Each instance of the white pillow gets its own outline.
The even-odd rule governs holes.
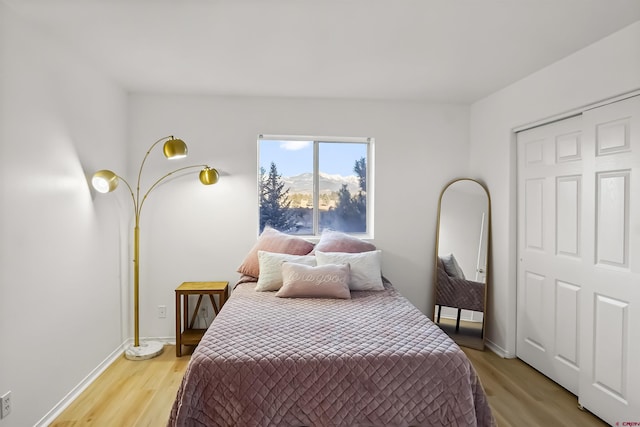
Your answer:
[[[381,274],[381,250],[377,250],[367,252],[357,253],[325,252],[315,251],[318,266],[330,264],[349,264],[351,268],[351,272],[349,286],[350,290],[370,290],[379,291],[384,290]]]
[[[284,261],[312,266],[316,266],[316,260],[314,256],[300,255],[295,255],[275,253],[258,250],[259,275],[256,287],[256,291],[276,291],[280,289],[283,283],[281,267]]]
[[[464,273],[453,254],[449,253],[447,255],[440,257],[443,263],[445,270],[450,277],[465,279]]]

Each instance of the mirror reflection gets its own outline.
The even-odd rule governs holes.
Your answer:
[[[484,349],[484,328],[486,316],[487,271],[490,227],[490,200],[488,192],[484,186],[475,180],[465,178],[452,181],[442,191],[438,207],[438,223],[436,241],[435,294],[434,321],[460,345],[478,349]]]

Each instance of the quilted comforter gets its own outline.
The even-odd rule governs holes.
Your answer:
[[[495,425],[484,391],[468,358],[453,341],[387,282],[384,291],[353,291],[351,300],[277,298],[273,292],[255,292],[255,283],[238,284],[194,352],[171,410],[168,426],[477,426]]]

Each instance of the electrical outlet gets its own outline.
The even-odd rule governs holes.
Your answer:
[[[0,412],[0,418],[4,418],[8,416],[10,414],[11,410],[11,392],[9,391],[0,397],[1,401]]]
[[[164,305],[159,305],[158,308],[158,318],[166,318],[166,306]]]
[[[208,319],[208,311],[206,306],[202,306],[204,307],[201,307],[201,316],[206,319],[207,317]]]

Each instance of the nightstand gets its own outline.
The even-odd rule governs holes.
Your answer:
[[[228,298],[228,282],[220,282],[184,282],[175,290],[176,332],[176,356],[181,358],[182,352],[182,345],[187,345],[194,346],[198,344],[206,331],[206,329],[194,329],[194,323],[204,295],[209,295],[216,316]],[[188,296],[194,294],[199,295],[198,301],[190,321],[188,317],[189,309]],[[219,306],[217,305],[214,296],[218,295]]]

